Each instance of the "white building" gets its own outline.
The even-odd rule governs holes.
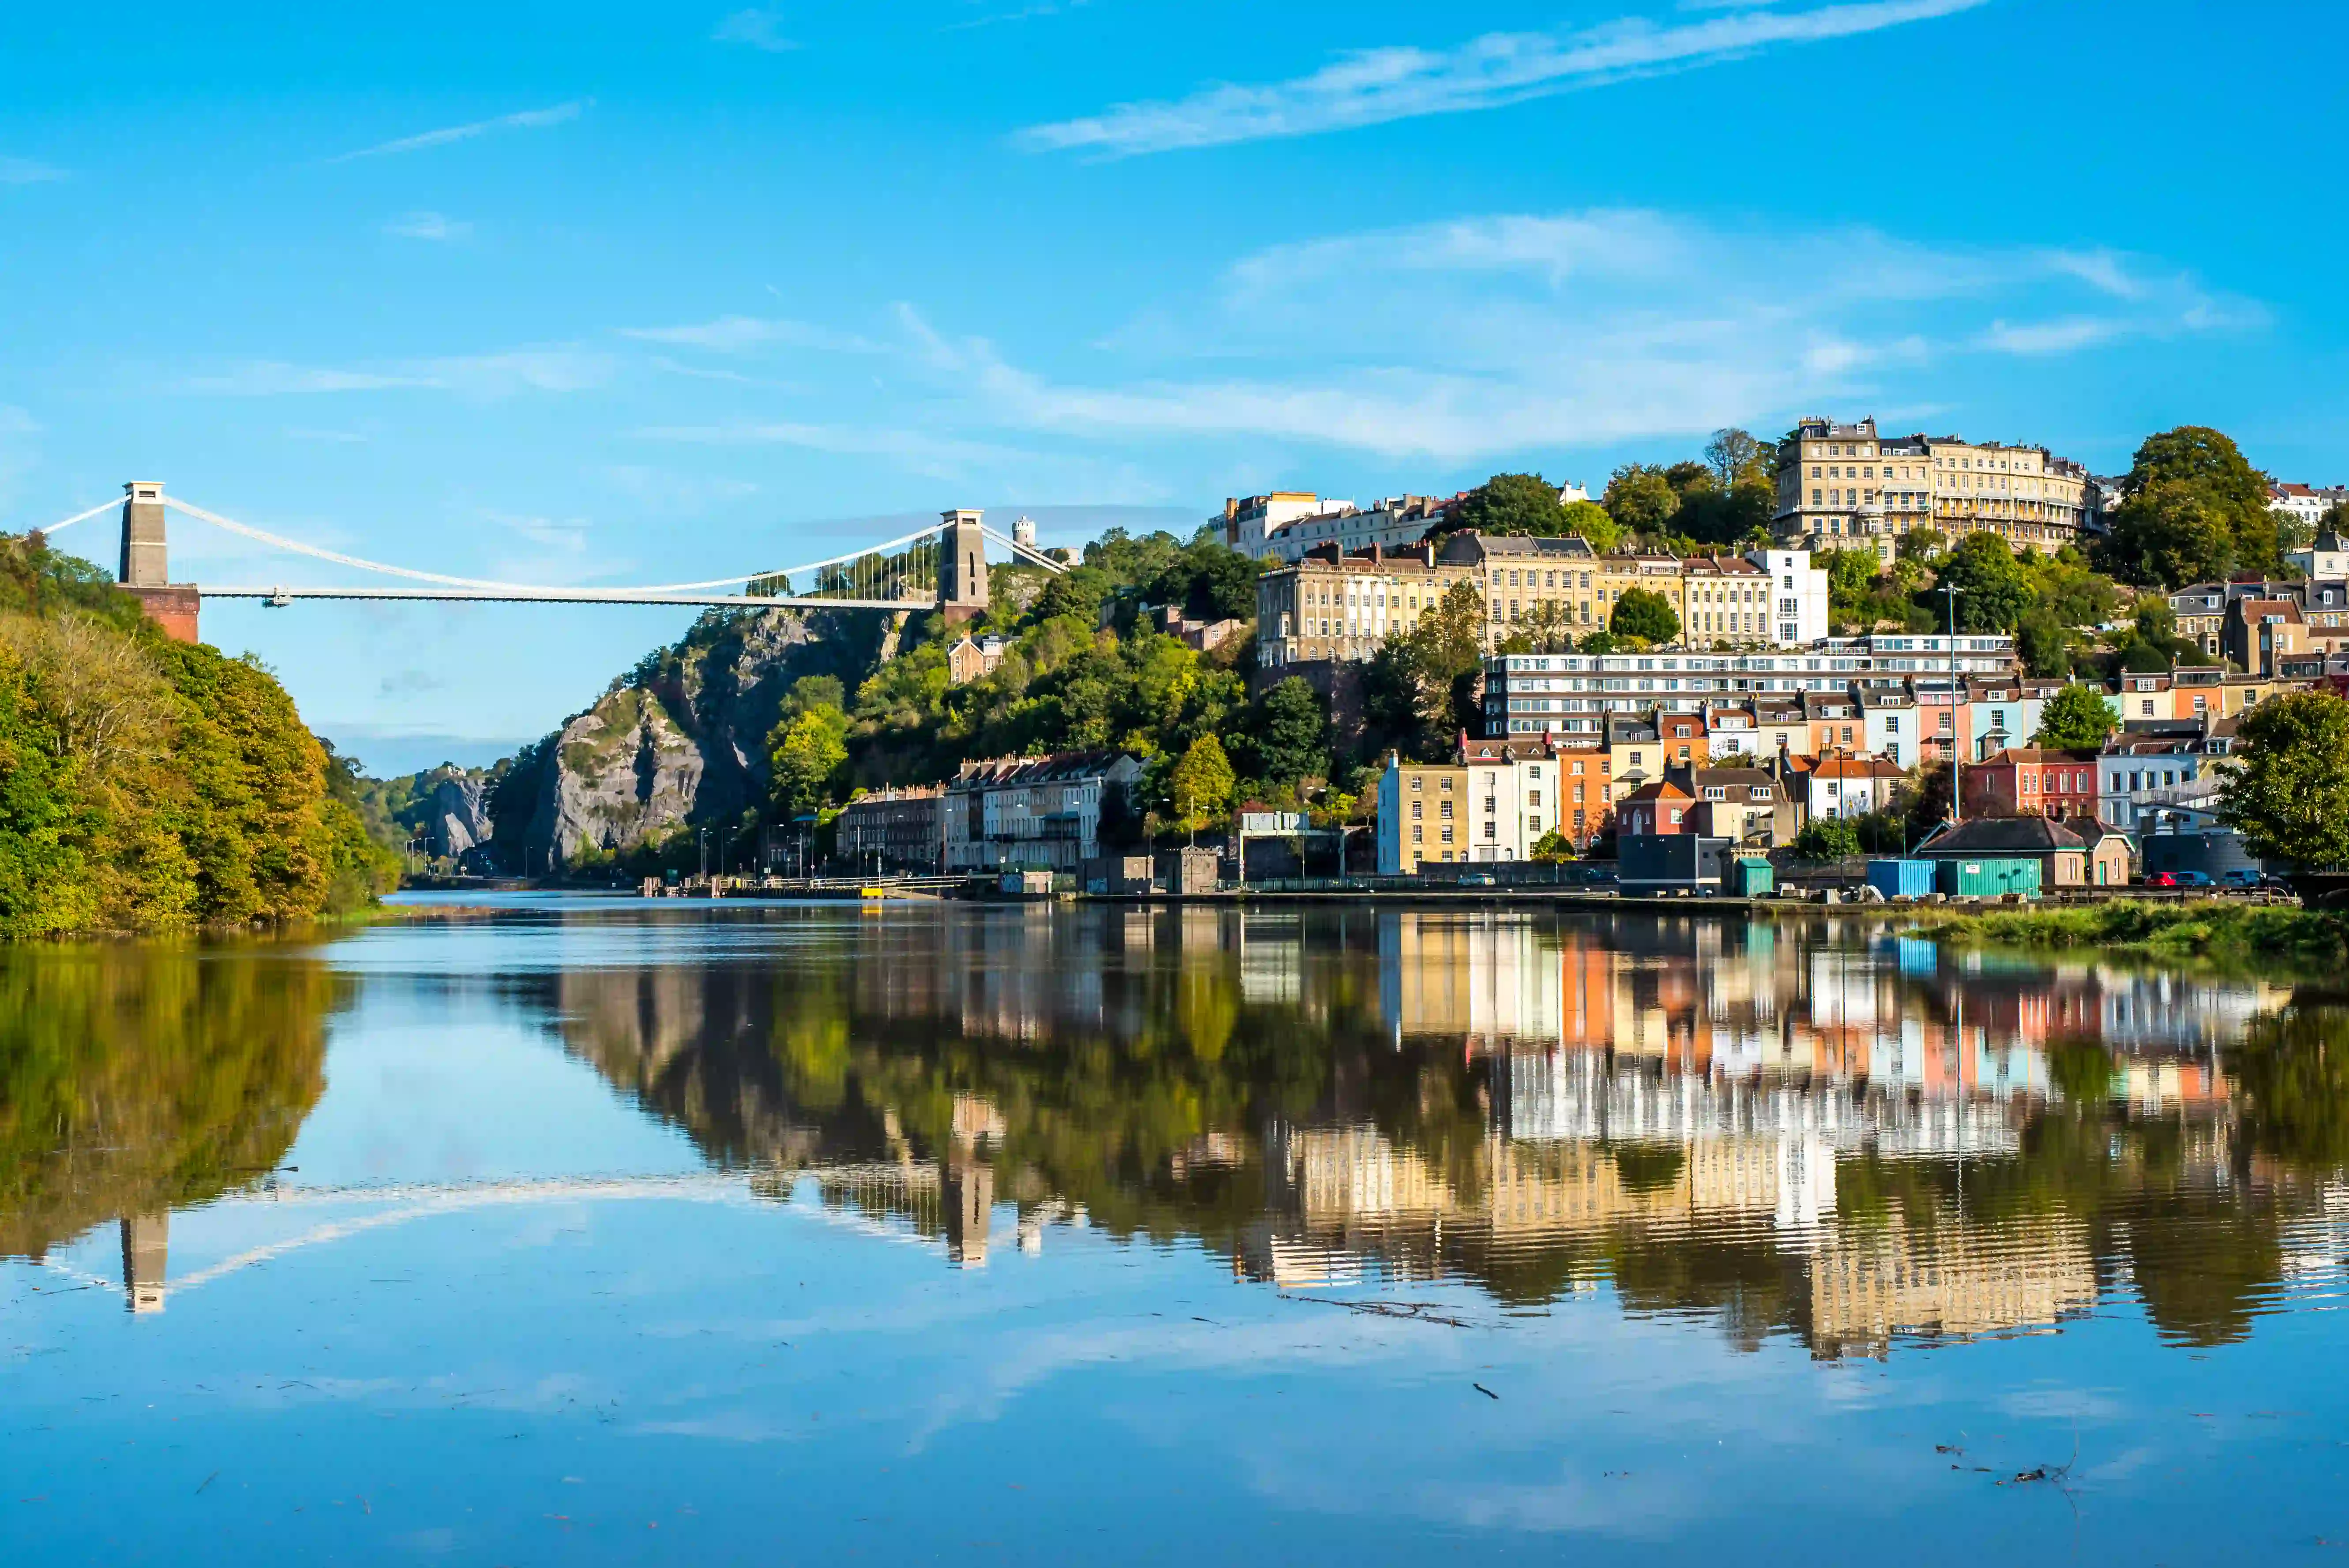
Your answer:
[[[1261,559],[1293,562],[1316,548],[1334,545],[1340,553],[1351,553],[1376,546],[1386,552],[1402,552],[1419,544],[1452,501],[1446,499],[1423,496],[1384,497],[1370,508],[1357,508],[1351,501],[1324,501],[1319,510],[1268,527],[1253,549],[1244,542],[1233,546]]]
[[[1260,560],[1268,553],[1268,542],[1274,534],[1303,520],[1324,518],[1355,511],[1352,501],[1331,499],[1326,500],[1310,492],[1274,492],[1247,498],[1227,498],[1223,516],[1209,518],[1210,524],[1221,523],[1227,546]]]
[[[1142,766],[1133,757],[1111,751],[1087,751],[965,763],[944,789],[944,863],[948,873],[1019,869],[1077,872],[1082,861],[1099,855],[1102,818],[1111,796],[1130,790],[1142,777]]]
[[[1813,567],[1808,549],[1772,549],[1751,552],[1748,559],[1771,575],[1773,640],[1781,646],[1806,646],[1828,636],[1828,573]]]
[[[1486,731],[1514,737],[1601,733],[1608,714],[1693,713],[1777,696],[1782,702],[1804,693],[1854,694],[1950,674],[1953,656],[1950,636],[1907,634],[1822,641],[1808,648],[1738,654],[1661,652],[1600,655],[1505,655],[1485,659]],[[2013,678],[2013,638],[1963,634],[1954,639],[1957,675]],[[1775,746],[1756,745],[1756,750],[1772,755]]]
[[[2308,547],[2285,552],[2285,560],[2299,569],[2306,579],[2322,581],[2336,581],[2349,576],[2349,543],[2333,529],[2318,531]]]
[[[1858,694],[1864,724],[1863,749],[1904,769],[1915,765],[1920,759],[1919,708],[1913,695],[1905,690],[1897,687],[1867,689]]]
[[[1881,758],[1857,757],[1838,750],[1823,754],[1812,770],[1795,777],[1807,790],[1807,811],[1811,820],[1862,817],[1889,806],[1906,781],[1904,770]]]
[[[2302,525],[2313,527],[2335,506],[2349,504],[2349,486],[2314,487],[2298,483],[2280,483],[2271,486],[2269,510],[2288,515]],[[2311,572],[2310,575],[2340,575]]]

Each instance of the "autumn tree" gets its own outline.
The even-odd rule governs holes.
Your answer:
[[[1193,741],[1168,775],[1168,796],[1178,823],[1193,832],[1226,814],[1231,807],[1236,780],[1228,757],[1219,740],[1214,735],[1205,735]]]

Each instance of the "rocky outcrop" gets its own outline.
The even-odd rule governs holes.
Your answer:
[[[703,618],[680,644],[648,657],[536,750],[534,799],[518,869],[531,871],[575,861],[583,851],[620,853],[697,823],[729,820],[765,799],[769,772],[766,742],[792,682],[811,674],[839,675],[852,690],[869,667],[879,631],[834,623],[839,618],[775,610]]]
[[[429,852],[438,858],[461,860],[484,847],[494,834],[485,802],[491,778],[483,771],[443,767],[426,778],[421,806],[421,830],[427,841]]]

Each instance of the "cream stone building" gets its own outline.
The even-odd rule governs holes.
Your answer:
[[[1928,526],[1952,536],[1989,530],[2014,544],[2050,553],[2076,538],[2089,501],[2090,477],[2083,465],[2052,455],[2044,447],[1971,442],[1954,436],[1881,436],[1871,418],[1847,426],[1823,418],[1806,419],[1779,446],[1775,534],[1780,542],[1814,548],[1869,548],[1889,562],[1905,534]]]

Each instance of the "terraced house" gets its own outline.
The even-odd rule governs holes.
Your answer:
[[[1974,442],[1952,436],[1881,436],[1872,417],[1847,426],[1823,418],[1806,418],[1781,444],[1777,454],[1775,537],[1782,544],[1809,548],[1870,548],[1889,562],[1903,535],[1929,526],[1952,535],[1989,530],[2012,543],[2050,553],[2076,538],[2089,505],[2090,477],[2083,466],[2033,445]]]

